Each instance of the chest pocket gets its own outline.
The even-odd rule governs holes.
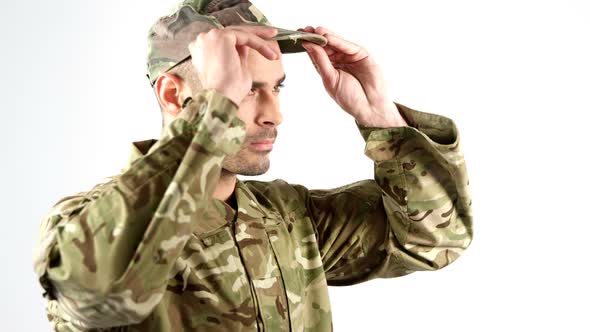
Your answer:
[[[181,255],[175,262],[175,270],[168,287],[170,302],[168,306],[169,315],[177,316],[185,322],[190,322],[191,327],[197,330],[215,331],[228,330],[242,331],[246,325],[251,328],[256,326],[256,314],[255,301],[252,295],[249,282],[243,266],[240,260],[240,255],[233,236],[233,229],[229,223],[206,232],[192,234]]]

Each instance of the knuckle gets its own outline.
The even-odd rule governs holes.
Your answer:
[[[319,27],[315,30],[321,33],[322,34],[332,34],[332,32],[328,29],[322,26],[317,26]]]
[[[251,38],[251,40],[257,43],[264,43],[264,39],[261,37],[257,35],[253,34],[252,33],[249,37]]]
[[[209,30],[207,33],[206,40],[210,43],[224,43],[232,39],[232,38],[235,33],[234,31],[229,31],[225,29],[221,29],[216,28]]]
[[[235,38],[235,36],[240,32],[234,31],[220,31],[219,35],[218,36],[219,39],[229,40]]]
[[[203,41],[207,36],[207,32],[202,32],[198,34],[197,35],[194,41],[193,42],[197,45],[201,45]]]
[[[219,38],[225,35],[224,31],[218,28],[214,28],[208,31],[208,35],[212,37],[213,38]]]

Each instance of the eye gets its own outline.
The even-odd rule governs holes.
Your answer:
[[[278,84],[280,85],[275,86],[276,91],[278,92],[282,91],[281,90],[282,87],[283,89],[284,85],[283,83]]]
[[[254,92],[256,88],[251,88],[248,94],[250,96],[254,95]]]

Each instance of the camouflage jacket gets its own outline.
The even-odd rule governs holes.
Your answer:
[[[47,299],[47,315],[55,331],[329,331],[333,328],[327,285],[349,285],[375,278],[398,277],[415,271],[436,270],[451,264],[469,245],[473,234],[470,196],[464,159],[459,147],[459,135],[454,122],[442,116],[417,111],[397,104],[409,127],[384,128],[366,127],[356,123],[366,144],[364,154],[374,161],[374,179],[363,180],[329,190],[313,190],[278,179],[270,182],[238,180],[234,192],[237,211],[225,202],[211,198],[220,175],[222,158],[238,151],[245,137],[245,124],[236,116],[237,105],[214,89],[200,91],[158,140],[135,142],[130,162],[119,174],[108,178],[90,190],[59,200],[43,220],[34,260],[34,268]]]

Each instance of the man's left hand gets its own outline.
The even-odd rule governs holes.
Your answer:
[[[333,32],[321,26],[315,28],[308,26],[298,30],[322,35],[328,40],[328,44],[323,47],[310,42],[302,42],[314,66],[321,77],[326,91],[342,109],[351,115],[362,125],[374,127],[398,127],[407,125],[394,103],[390,99],[382,72],[372,56],[362,47],[344,39]]]

